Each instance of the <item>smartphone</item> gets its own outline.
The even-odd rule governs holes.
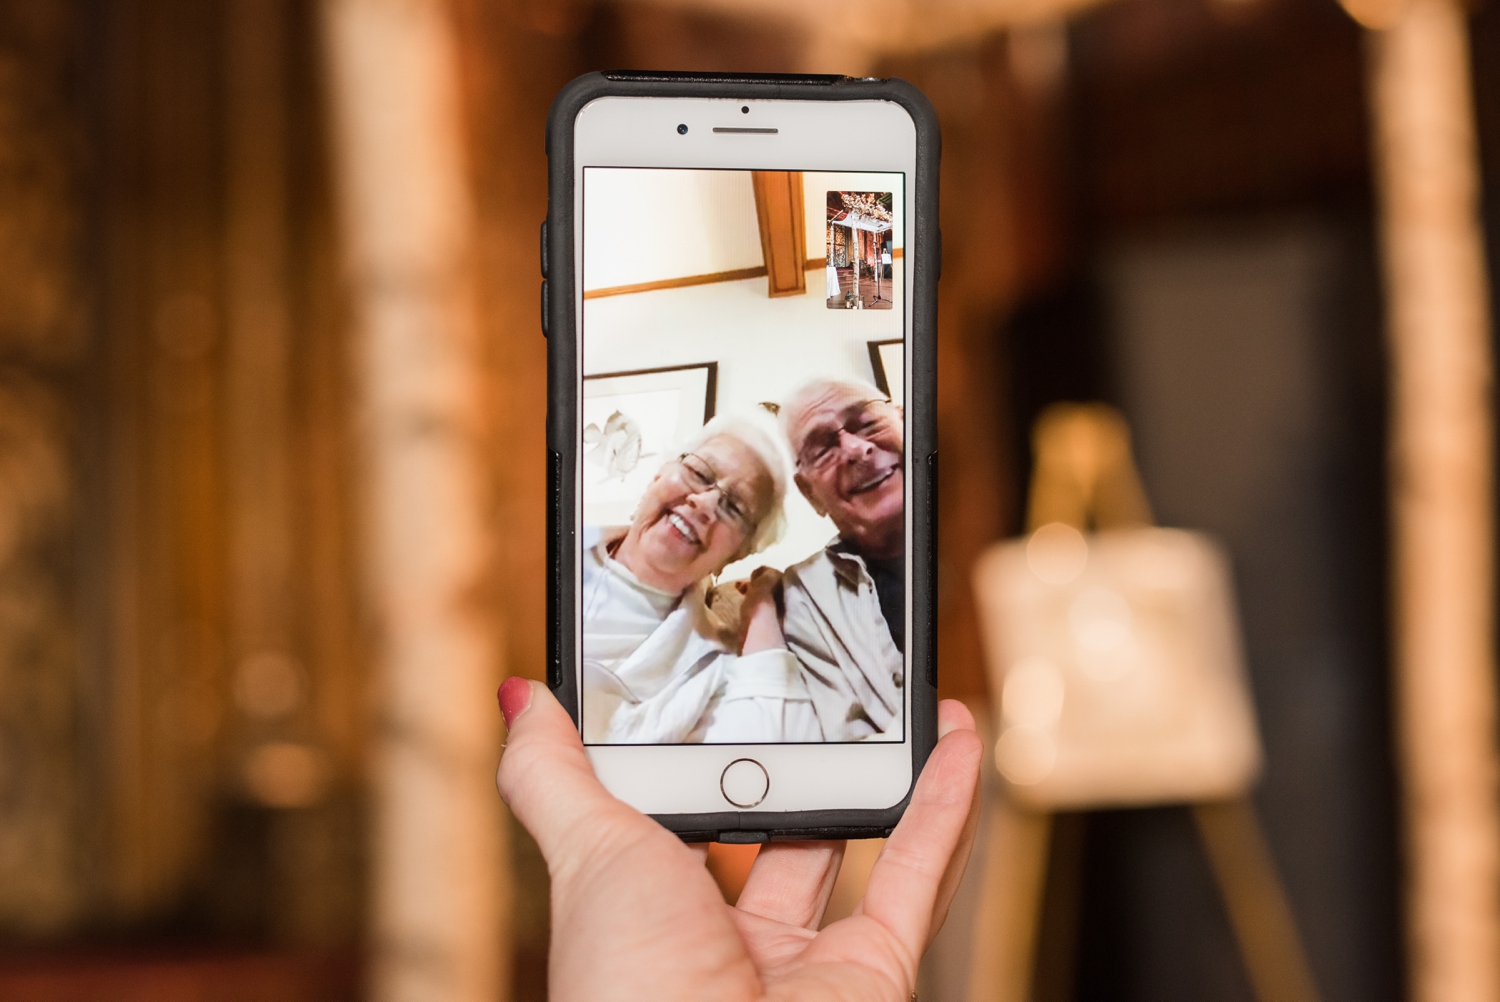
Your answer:
[[[937,211],[939,136],[932,108],[916,88],[900,80],[618,72],[582,76],[557,96],[548,121],[549,211],[542,230],[543,326],[549,345],[549,683],[576,721],[595,771],[610,791],[686,839],[735,842],[886,835],[899,819],[936,735],[936,667],[934,626],[935,298],[940,256]]]

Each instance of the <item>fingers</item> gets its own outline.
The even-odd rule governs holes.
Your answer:
[[[531,681],[529,705],[521,704],[516,679],[511,679],[501,693],[506,713],[512,717],[505,750],[497,771],[496,782],[499,793],[525,828],[532,834],[551,868],[574,865],[573,854],[599,843],[607,830],[619,835],[629,827],[657,828],[654,822],[612,797],[596,778],[573,721],[545,686]],[[590,838],[579,839],[579,832],[590,832]]]
[[[780,591],[783,577],[782,572],[767,566],[762,566],[753,571],[744,588],[744,593],[752,600],[758,601],[772,598]]]
[[[949,870],[956,863],[960,870],[973,839],[972,823],[983,748],[967,710],[946,700],[940,707],[940,728],[949,728],[928,759],[906,811],[872,871],[861,911],[887,928],[909,952],[913,964],[925,949],[934,928],[934,913],[944,912],[951,897]],[[940,890],[949,896],[940,902]]]
[[[845,849],[843,840],[793,843],[768,843],[762,846],[736,905],[737,909],[777,922],[808,929],[817,929],[837,878]]]
[[[955,730],[976,730],[975,721],[967,706],[958,700],[948,699],[940,702],[938,708],[938,736],[940,740],[949,733]]]
[[[976,780],[968,814],[955,851],[951,857],[939,886],[928,936],[928,946],[944,924],[948,911],[965,871],[976,836],[981,814],[981,783]],[[955,730],[975,730],[974,718],[966,706],[957,700],[945,700],[939,704],[938,739]]]
[[[784,574],[779,570],[767,566],[763,566],[754,571],[751,577],[751,584],[760,594],[768,596],[774,600],[778,611],[778,615],[784,615],[783,600],[783,586]]]

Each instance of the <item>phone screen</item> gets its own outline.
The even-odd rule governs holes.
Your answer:
[[[581,205],[582,248],[581,379],[578,452],[581,729],[592,745],[898,742],[905,740],[910,591],[905,338],[905,177],[903,173],[584,167]]]

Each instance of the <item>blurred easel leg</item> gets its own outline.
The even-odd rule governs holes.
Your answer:
[[[1025,1002],[1030,987],[1040,909],[1046,873],[1051,814],[1022,810],[1002,794],[989,803],[988,833],[982,856],[984,869],[970,962],[969,1002]]]
[[[822,921],[824,926],[849,916],[862,901],[874,866],[884,848],[886,839],[856,839],[847,842],[844,857]]]
[[[1075,988],[1082,912],[1089,813],[1068,811],[1052,815],[1038,916],[1030,994],[1030,1002],[1072,1002]]]
[[[1254,990],[1261,1002],[1318,1002],[1318,996],[1285,893],[1249,799],[1244,798],[1226,802],[1195,804],[1191,810],[1202,837]]]

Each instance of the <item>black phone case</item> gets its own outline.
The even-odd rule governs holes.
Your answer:
[[[907,451],[912,473],[914,578],[911,659],[913,776],[915,780],[936,742],[937,662],[935,619],[936,490],[936,293],[941,264],[941,242],[938,221],[939,124],[929,102],[917,88],[902,80],[835,76],[753,75],[615,71],[584,74],[563,87],[550,108],[546,139],[549,184],[548,215],[542,227],[542,326],[548,338],[548,684],[577,723],[579,716],[574,629],[575,519],[576,377],[579,362],[574,288],[573,137],[575,116],[591,101],[606,96],[706,97],[832,101],[887,100],[903,106],[915,120],[917,138],[914,216],[915,266],[908,278],[914,313],[909,339],[914,351]],[[738,842],[883,837],[897,824],[910,800],[911,790],[900,803],[888,809],[785,812],[730,811],[700,814],[654,815],[657,821],[686,841]]]

